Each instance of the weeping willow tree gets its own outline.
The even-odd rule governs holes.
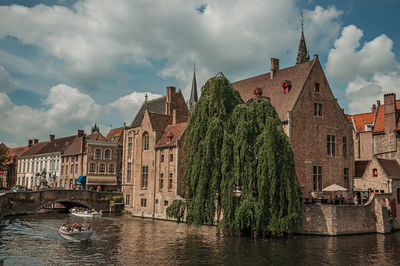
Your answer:
[[[296,180],[293,153],[288,139],[283,130],[281,122],[273,106],[268,102],[259,98],[243,103],[239,95],[226,78],[221,75],[207,81],[203,87],[200,99],[190,117],[186,133],[185,149],[187,160],[187,168],[185,174],[185,192],[186,202],[174,201],[167,210],[168,217],[175,217],[178,222],[183,221],[186,209],[186,222],[194,224],[211,224],[215,222],[216,206],[221,206],[223,210],[223,218],[219,225],[223,228],[241,231],[248,231],[255,232],[261,235],[279,235],[292,232],[301,222],[300,193]],[[240,191],[240,196],[233,193],[234,189]]]
[[[215,213],[215,202],[220,200],[220,185],[222,174],[221,148],[223,144],[224,130],[235,107],[242,101],[237,91],[233,89],[229,81],[221,74],[208,80],[202,88],[202,94],[193,112],[190,117],[186,131],[186,135],[185,148],[187,160],[187,168],[184,176],[186,192],[187,222],[199,225],[202,224],[213,224]]]
[[[268,102],[261,99],[256,99],[245,104],[237,106],[234,111],[225,131],[222,149],[222,159],[223,163],[222,170],[223,175],[221,183],[222,206],[224,211],[223,219],[221,223],[221,227],[243,231],[249,231],[264,235],[279,235],[292,232],[301,222],[300,192],[296,180],[294,160],[293,153],[288,138],[284,132],[281,122],[273,106]],[[240,189],[240,197],[235,196],[231,191],[235,188]]]

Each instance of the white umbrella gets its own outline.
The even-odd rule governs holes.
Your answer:
[[[347,191],[349,190],[336,184],[333,184],[323,189],[322,190],[322,191],[327,192],[345,191]]]

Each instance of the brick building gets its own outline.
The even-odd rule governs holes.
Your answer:
[[[284,129],[290,140],[294,153],[297,178],[303,193],[303,198],[311,198],[310,192],[317,191],[334,183],[352,190],[354,170],[353,142],[352,127],[332,92],[317,55],[310,61],[306,47],[303,33],[302,31],[297,59],[295,66],[279,69],[279,59],[272,58],[270,72],[232,83],[244,101],[251,99],[255,89],[262,92],[263,96],[268,97],[275,108],[283,124]]]
[[[118,186],[118,176],[121,176],[120,165],[122,149],[120,139],[122,128],[120,129],[112,129],[108,134],[110,141],[105,138],[98,130],[92,131],[94,134],[86,135],[83,130],[78,130],[77,138],[72,143],[65,151],[61,158],[61,163],[60,186],[66,189],[72,189],[76,187],[78,178],[82,176],[85,180],[86,188],[94,188],[100,185],[102,190],[121,190]]]
[[[147,97],[130,125],[125,127],[124,131],[123,174],[123,191],[125,202],[125,209],[138,216],[165,218],[165,209],[174,199],[179,198],[182,189],[184,162],[181,158],[184,132],[189,114],[188,109],[181,91],[176,92],[175,87],[166,87],[166,96],[149,101],[147,101]]]
[[[0,186],[2,185],[5,188],[10,189],[17,184],[17,173],[18,165],[17,160],[20,155],[28,149],[28,146],[21,146],[23,147],[9,148],[9,160],[5,163],[6,167],[6,170],[4,170],[3,175],[3,182]]]

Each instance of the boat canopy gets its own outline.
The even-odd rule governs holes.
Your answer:
[[[86,184],[86,176],[80,176],[76,179],[77,183],[83,184]]]

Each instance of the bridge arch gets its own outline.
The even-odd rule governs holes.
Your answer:
[[[53,204],[58,203],[62,204],[65,208],[69,209],[73,206],[77,206],[82,207],[80,206],[91,209],[95,209],[93,206],[86,201],[79,200],[61,199],[56,199],[58,200],[47,201],[43,203],[41,203],[35,208],[34,213],[35,213],[49,205]]]

